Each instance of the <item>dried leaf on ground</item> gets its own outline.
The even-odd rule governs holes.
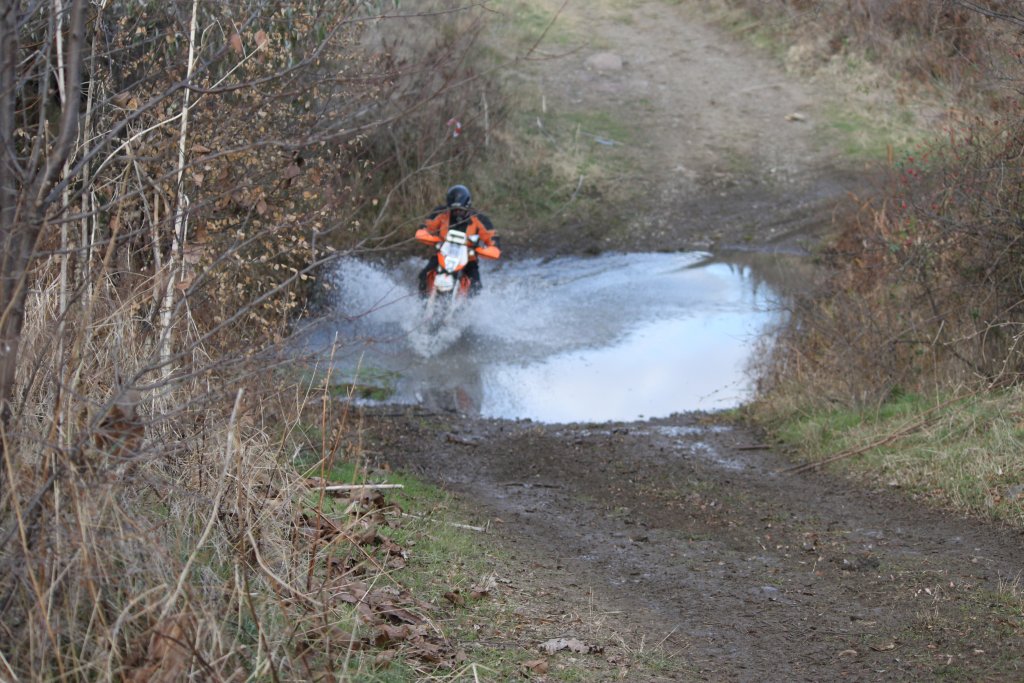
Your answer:
[[[581,654],[588,654],[599,653],[603,651],[603,647],[588,645],[575,638],[557,638],[546,641],[539,646],[540,650],[550,655],[562,650],[567,650]]]
[[[530,660],[522,663],[523,669],[529,672],[537,674],[547,674],[549,670],[549,662],[545,659],[538,659],[534,660]]]
[[[390,644],[407,640],[412,636],[412,632],[408,625],[396,625],[385,624],[378,626],[375,630],[375,634],[374,643],[378,646],[390,645]]]
[[[458,588],[454,590],[445,592],[443,597],[457,607],[464,607],[466,603],[465,596],[461,594]]]
[[[192,658],[192,653],[184,645],[190,641],[187,635],[192,630],[190,618],[183,615],[171,619],[155,627],[149,642],[145,664],[131,671],[126,678],[130,683],[169,683],[186,678]]]

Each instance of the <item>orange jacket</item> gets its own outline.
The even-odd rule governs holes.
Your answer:
[[[467,238],[479,234],[479,240],[486,246],[496,246],[497,233],[488,217],[483,214],[470,210],[467,224],[463,223]],[[421,226],[433,235],[438,235],[442,240],[446,238],[451,217],[450,211],[445,208],[434,210]],[[476,259],[475,253],[469,258],[472,260]]]

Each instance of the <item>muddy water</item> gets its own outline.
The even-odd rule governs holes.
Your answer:
[[[418,259],[389,268],[357,260],[344,260],[333,273],[331,312],[306,331],[302,341],[337,383],[357,385],[361,400],[392,402],[501,418],[526,418],[545,423],[622,420],[661,417],[677,412],[735,407],[750,397],[751,379],[747,367],[767,328],[778,319],[780,307],[776,291],[748,266],[714,260],[706,253],[645,254],[641,253],[482,263],[483,293],[466,304],[438,334],[430,334],[423,323],[423,304],[414,293]]]

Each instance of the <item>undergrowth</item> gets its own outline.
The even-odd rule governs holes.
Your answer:
[[[887,163],[876,195],[856,198],[837,217],[834,236],[818,257],[827,274],[824,282],[794,299],[771,352],[763,358],[759,396],[750,413],[783,435],[808,460],[836,459],[835,467],[878,484],[899,486],[944,505],[1021,526],[1019,388],[1024,375],[1020,313],[1024,292],[1020,275],[1024,262],[1019,220],[1024,210],[1024,117],[1018,104],[1024,73],[1011,34],[1023,17],[1012,6],[994,3],[972,12],[965,3],[920,0],[913,2],[797,3],[727,3],[745,9],[782,36],[797,41],[817,35],[817,60],[808,63],[818,75],[837,59],[863,61],[888,72],[886,77],[911,89],[885,95],[912,100],[920,87],[948,102],[945,114],[929,123],[930,136],[902,149],[887,143]],[[851,125],[850,134],[867,126]]]

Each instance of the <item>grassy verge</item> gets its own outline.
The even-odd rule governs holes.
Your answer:
[[[349,585],[368,586],[371,605],[382,595],[403,598],[404,602],[392,601],[398,618],[388,618],[374,626],[366,624],[365,609],[351,606],[347,618],[362,642],[373,646],[351,652],[347,671],[359,673],[359,680],[376,681],[447,680],[509,680],[520,676],[525,663],[538,657],[530,646],[517,647],[515,632],[521,625],[524,602],[508,574],[509,558],[496,546],[485,525],[462,503],[445,492],[406,473],[373,469],[351,458],[326,469],[321,462],[307,462],[299,468],[304,477],[324,477],[328,484],[366,485],[385,484],[402,488],[382,490],[383,500],[378,500],[373,542],[363,542],[354,556],[352,544],[338,544],[328,553],[324,566],[344,566],[360,578],[334,585],[344,595]],[[319,512],[327,519],[339,523],[353,515],[353,505],[365,515],[367,490],[359,490],[352,496],[321,499],[316,488],[306,495],[303,503],[309,513]],[[572,665],[565,668],[560,679],[574,680]]]
[[[952,397],[909,395],[893,399],[874,409],[827,409],[788,416],[773,427],[786,443],[793,444],[801,462],[817,462],[837,458],[826,467],[838,473],[854,477],[872,486],[899,487],[917,498],[933,504],[1024,528],[1024,413],[1020,409],[1024,389],[1016,388],[996,392]]]

